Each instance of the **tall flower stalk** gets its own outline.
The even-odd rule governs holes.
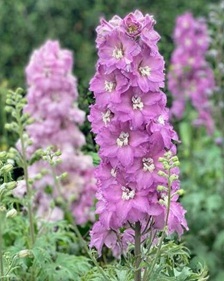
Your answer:
[[[216,140],[218,145],[220,145],[222,161],[223,171],[224,173],[224,127],[223,125],[224,107],[224,51],[223,53],[224,44],[223,40],[224,26],[223,14],[224,10],[224,1],[221,1],[219,5],[211,5],[209,15],[209,27],[211,40],[211,44],[209,52],[210,58],[214,66],[214,74],[216,86],[215,88],[214,103],[213,113],[216,124],[216,128],[218,129],[220,134]]]
[[[114,256],[118,257],[126,252],[129,244],[135,244],[136,267],[135,281],[143,280],[141,267],[142,255],[141,248],[146,238],[151,237],[153,245],[157,240],[156,233],[165,229],[166,235],[176,231],[180,236],[187,227],[184,216],[185,212],[181,205],[177,202],[179,185],[177,162],[175,157],[176,151],[174,141],[178,141],[177,135],[170,124],[168,119],[169,113],[166,107],[166,95],[160,90],[164,85],[164,61],[158,49],[157,43],[161,36],[154,30],[155,20],[149,14],[143,15],[139,10],[129,14],[123,19],[115,15],[108,23],[104,18],[97,28],[97,38],[98,58],[96,73],[90,83],[90,90],[94,92],[95,104],[91,106],[91,112],[89,118],[92,124],[92,130],[96,135],[95,141],[99,146],[99,153],[101,160],[96,172],[98,190],[96,195],[98,200],[96,212],[99,216],[99,220],[94,225],[91,232],[91,247],[96,247],[100,256],[104,244],[113,251]],[[169,177],[166,172],[168,164],[163,165],[160,160],[168,153],[172,159],[172,168],[170,172],[172,176],[172,184],[169,189]]]
[[[14,131],[18,134],[20,141],[21,147],[20,151],[19,160],[20,164],[23,169],[24,173],[25,186],[26,192],[26,199],[29,221],[29,226],[30,236],[29,243],[30,248],[32,248],[34,244],[35,240],[35,230],[32,205],[33,205],[32,196],[32,192],[29,180],[28,169],[28,156],[27,154],[28,138],[26,134],[25,128],[29,122],[29,117],[27,114],[23,114],[22,110],[26,102],[22,95],[22,89],[18,88],[15,92],[11,91],[7,94],[6,105],[7,103],[6,110],[12,114],[14,120],[11,124],[6,124],[6,128]]]
[[[0,222],[1,220],[0,227],[0,279],[4,281],[4,271],[3,256],[3,247],[2,247],[3,245],[2,230],[3,223],[2,206],[0,206]]]
[[[5,254],[8,251],[3,248],[5,247],[4,242],[4,238],[3,238],[5,227],[6,220],[14,217],[17,215],[17,211],[13,208],[8,207],[8,200],[11,196],[11,192],[16,186],[16,182],[11,180],[11,174],[14,166],[10,162],[9,154],[5,151],[1,151],[0,154],[0,280],[7,281],[10,273],[13,271],[13,262],[16,258],[16,254],[12,259]]]
[[[173,37],[175,45],[175,49],[172,55],[170,70],[168,76],[168,87],[173,97],[173,102],[171,110],[171,115],[180,120],[183,117],[187,101],[189,100],[196,110],[198,114],[197,119],[193,121],[194,125],[204,125],[210,135],[214,130],[214,122],[211,113],[212,109],[210,100],[209,99],[214,90],[215,85],[213,72],[206,60],[206,55],[209,45],[209,38],[207,26],[204,20],[194,18],[191,13],[186,13],[177,17]]]
[[[95,182],[92,174],[93,166],[91,157],[82,153],[81,148],[85,143],[85,138],[79,129],[85,118],[85,113],[78,108],[77,102],[78,94],[76,77],[72,74],[73,60],[72,52],[61,48],[58,41],[48,41],[38,49],[34,51],[26,68],[26,75],[28,88],[27,99],[28,101],[24,111],[30,115],[33,119],[33,123],[27,127],[28,134],[32,140],[32,144],[29,148],[30,153],[38,149],[45,149],[49,146],[52,146],[54,151],[61,150],[61,162],[55,167],[53,173],[60,174],[65,171],[68,172],[68,176],[62,180],[63,189],[59,192],[55,185],[54,177],[51,172],[52,167],[43,161],[37,161],[29,168],[29,172],[32,178],[44,169],[46,173],[42,176],[40,180],[36,181],[34,186],[37,191],[37,195],[35,201],[38,208],[37,212],[40,217],[44,217],[48,211],[52,197],[56,199],[60,197],[68,201],[69,208],[72,212],[75,219],[78,224],[83,224],[90,220],[94,220],[94,215],[91,209],[95,191]],[[55,207],[53,213],[51,220],[57,220],[63,218],[63,210],[58,207]],[[53,187],[51,196],[43,191],[48,186]]]

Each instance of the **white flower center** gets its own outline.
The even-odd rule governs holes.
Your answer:
[[[193,63],[194,65],[195,59],[196,58],[191,57],[188,59],[188,63],[192,65]]]
[[[119,59],[123,58],[123,52],[121,48],[117,48],[117,46],[113,51],[113,52],[112,56],[117,59]]]
[[[121,188],[123,192],[122,193],[122,200],[126,200],[126,201],[134,198],[135,196],[135,190],[132,190],[123,186],[121,187],[123,188]]]
[[[165,123],[164,119],[162,115],[160,115],[157,120],[159,124],[164,125]]]
[[[146,171],[153,172],[155,168],[154,162],[152,158],[144,158],[142,159],[143,167],[143,171],[148,172]]]
[[[117,177],[116,176],[117,173],[116,168],[112,168],[111,170],[111,174],[113,177]]]
[[[102,119],[105,125],[106,127],[107,125],[111,120],[112,115],[110,110],[109,109],[104,113],[102,113]]]
[[[184,28],[188,28],[189,26],[189,24],[187,20],[185,20],[185,22],[184,20],[182,24]]]
[[[113,91],[115,87],[114,83],[109,81],[105,81],[104,84],[104,89],[108,92],[112,92]]]
[[[185,40],[185,45],[187,46],[191,46],[192,44],[192,40],[188,39]]]
[[[139,67],[139,71],[142,76],[146,76],[149,77],[151,73],[151,68],[148,66],[144,66],[146,67]]]
[[[116,142],[119,147],[126,146],[128,145],[129,135],[129,133],[121,132],[120,136],[117,138]]]
[[[202,46],[203,46],[203,45],[205,41],[206,40],[200,39],[196,41],[198,42],[198,44]]]
[[[132,97],[133,109],[137,110],[136,109],[142,110],[144,106],[144,105],[140,97],[134,96]]]

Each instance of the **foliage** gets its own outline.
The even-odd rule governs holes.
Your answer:
[[[79,245],[74,233],[68,223],[58,221],[57,223],[44,222],[40,220],[37,221],[33,210],[33,191],[31,187],[32,182],[29,177],[28,170],[29,161],[27,157],[27,148],[30,142],[25,130],[27,125],[31,121],[28,115],[22,113],[26,100],[23,96],[21,88],[14,92],[12,91],[7,94],[6,103],[6,110],[12,114],[12,122],[5,126],[19,135],[20,139],[20,145],[17,145],[18,149],[10,149],[9,153],[5,152],[1,152],[0,172],[1,180],[1,194],[0,208],[1,222],[0,235],[1,241],[0,255],[1,269],[0,276],[3,281],[7,278],[14,278],[11,280],[75,280],[79,280],[81,275],[83,275],[91,266],[88,259],[84,257],[80,257],[72,253],[72,249]],[[23,169],[27,194],[24,198],[16,198],[8,196],[8,192],[16,187],[16,183],[11,180],[11,174],[15,161],[9,160],[12,156]],[[37,154],[44,154],[39,151],[31,157],[31,163]]]
[[[8,81],[9,89],[18,86],[24,87],[25,83],[24,74],[24,69],[28,61],[32,51],[40,46],[48,39],[59,39],[64,47],[74,51],[75,57],[75,73],[78,78],[80,95],[80,107],[88,114],[88,108],[92,101],[92,95],[87,91],[89,80],[94,72],[94,67],[96,60],[96,53],[94,43],[96,34],[95,29],[99,22],[99,18],[103,16],[109,19],[115,14],[122,16],[138,8],[144,13],[153,14],[158,22],[157,29],[161,36],[160,51],[168,62],[173,48],[172,41],[172,34],[175,18],[178,14],[182,13],[187,10],[191,10],[196,15],[206,15],[207,11],[207,5],[205,5],[204,0],[189,1],[185,0],[164,0],[159,2],[156,0],[142,0],[138,1],[134,0],[111,0],[109,6],[107,0],[97,0],[93,1],[87,0],[78,1],[68,0],[64,1],[56,0],[50,0],[46,1],[42,0],[30,0],[16,1],[0,0],[0,26],[2,26],[0,33],[1,40],[0,51],[1,55],[0,66],[0,81],[4,80]],[[87,137],[87,145],[86,147],[89,151],[94,149],[92,137],[89,133],[90,127],[86,121],[82,129]]]
[[[134,0],[124,1],[112,0],[109,6],[106,0],[101,0],[89,1],[91,0],[76,1],[68,0],[65,2],[58,0],[51,0],[47,1],[41,0],[36,1],[30,0],[18,1],[15,3],[5,0],[0,1],[0,25],[3,27],[0,32],[1,40],[2,43],[0,48],[1,58],[1,72],[0,80],[5,79],[10,80],[10,87],[17,85],[23,86],[24,82],[23,74],[23,70],[28,60],[31,50],[38,47],[48,38],[52,38],[59,39],[66,47],[75,51],[76,61],[76,70],[81,84],[87,86],[90,77],[93,73],[96,56],[94,44],[95,36],[94,30],[99,21],[99,17],[103,16],[109,18],[116,14],[123,16],[127,13],[137,8],[142,10],[143,13],[147,12],[154,15],[158,22],[158,30],[162,37],[162,53],[168,58],[172,49],[171,37],[175,16],[186,10],[191,10],[197,14],[204,15],[208,6],[204,5],[204,0],[190,1],[182,0],[178,1],[174,0],[166,0],[159,3],[155,0],[150,1],[150,5],[147,0],[141,0],[137,2]],[[16,48],[18,35],[19,33],[19,48]]]
[[[14,1],[0,0],[1,43],[0,50],[1,55],[0,68],[0,153],[11,146],[15,141],[15,136],[4,129],[5,119],[12,119],[12,112],[5,112],[4,107],[7,89],[19,85],[24,86],[24,68],[33,49],[37,48],[48,38],[60,40],[63,46],[74,51],[75,55],[75,71],[79,81],[80,103],[81,107],[88,115],[89,107],[93,100],[92,94],[87,90],[89,78],[93,75],[96,56],[94,45],[95,35],[94,30],[98,23],[101,16],[109,18],[115,14],[122,16],[136,8],[154,15],[158,22],[157,28],[161,36],[160,50],[168,62],[173,49],[172,34],[175,17],[187,10],[191,10],[195,16],[208,16],[208,1],[200,0],[191,1],[183,0],[146,1],[124,0],[111,0],[109,6],[106,0],[61,1],[57,0],[32,0]],[[215,137],[222,138],[223,120],[222,115],[214,108],[218,129],[213,136],[208,136],[203,129],[194,129],[191,124],[195,114],[189,105],[182,121],[175,124],[182,142],[178,147],[182,173],[181,183],[186,192],[182,199],[183,206],[188,210],[187,219],[190,230],[184,237],[185,245],[191,249],[191,255],[184,246],[167,241],[161,247],[161,255],[156,264],[151,277],[153,281],[179,280],[180,281],[207,280],[207,270],[203,263],[207,264],[211,281],[224,281],[224,265],[223,261],[224,249],[224,209],[222,199],[224,195],[223,188],[223,161],[219,144],[215,142]],[[27,200],[13,198],[11,192],[5,192],[6,185],[16,178],[17,167],[24,163],[18,153],[12,148],[1,161],[0,168],[8,164],[13,164],[13,170],[5,177],[0,174],[0,190],[1,196],[0,207],[3,207],[1,217],[0,246],[0,257],[8,280],[15,281],[48,280],[75,280],[86,281],[123,280],[128,281],[133,279],[134,269],[131,265],[133,261],[133,249],[130,247],[130,256],[119,261],[100,266],[104,263],[100,259],[97,267],[91,251],[87,257],[86,244],[77,234],[67,221],[54,224],[40,222],[40,231],[38,223],[34,218],[35,242],[31,248],[30,241],[30,224],[27,213]],[[99,164],[99,158],[96,152],[97,148],[94,143],[88,122],[81,127],[87,139],[85,150],[93,156],[95,165]],[[222,27],[215,28],[217,21],[210,21],[213,25],[211,35],[213,39],[219,39],[223,45],[223,35],[220,31]],[[215,75],[220,78],[223,85],[222,73],[223,69],[222,61],[213,59],[212,64],[215,69]],[[221,8],[214,5],[212,17],[216,14],[222,19],[223,14]],[[213,100],[223,111],[221,95],[216,95]],[[155,256],[156,248],[152,247],[148,261],[152,261]],[[13,209],[17,210],[17,214],[6,218],[8,211]],[[140,266],[143,270],[148,265],[144,259]],[[213,40],[213,52],[218,41]],[[223,92],[221,87],[217,87],[217,92]],[[77,231],[85,232],[89,227]],[[106,258],[111,261],[111,257],[109,253]],[[222,45],[218,51],[223,51]],[[18,124],[14,123],[15,129]],[[1,280],[5,281],[3,276]]]
[[[186,247],[180,244],[176,244],[170,241],[163,244],[161,251],[161,257],[156,266],[150,279],[142,279],[149,281],[195,281],[193,280],[203,281],[208,280],[207,271],[199,262],[193,270],[189,262],[189,252]],[[125,261],[120,263],[116,262],[109,265],[104,268],[108,280],[119,281],[132,281],[134,277],[133,273],[134,269],[131,260],[134,258],[129,255]],[[92,268],[84,277],[83,281],[104,281],[103,277],[97,272],[95,268]],[[151,257],[151,263],[155,257],[155,255],[158,247],[153,247],[148,255]],[[142,261],[141,267],[143,268],[151,265]]]
[[[186,244],[190,249],[193,255],[199,256],[208,266],[213,281],[222,281],[222,277],[217,276],[222,273],[223,266],[224,266],[222,257],[224,253],[223,242],[223,227],[224,229],[223,218],[224,208],[222,203],[223,193],[222,183],[223,179],[221,149],[215,142],[214,138],[206,134],[205,130],[201,128],[196,130],[191,124],[191,118],[194,113],[187,111],[185,119],[179,124],[180,136],[182,143],[179,147],[179,153],[182,169],[182,185],[186,193],[182,198],[182,202],[187,211],[187,219],[190,231],[185,236]]]

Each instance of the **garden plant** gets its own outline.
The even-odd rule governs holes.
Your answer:
[[[130,9],[114,0],[113,10],[102,1],[84,1],[80,4],[68,2],[67,7],[55,0],[55,5],[38,0],[34,6],[28,0],[12,7],[12,14],[17,10],[25,15],[29,24],[26,31],[31,35],[39,14],[49,11],[48,16],[55,20],[55,26],[50,22],[46,37],[41,41],[37,34],[35,49],[23,40],[25,29],[21,33],[21,57],[17,60],[25,62],[15,66],[11,58],[13,51],[4,40],[0,50],[5,50],[0,85],[0,281],[179,281],[224,281],[223,261],[224,247],[223,187],[224,157],[223,97],[224,66],[223,61],[224,3],[204,5],[198,0],[188,5],[183,2],[177,9],[172,21],[161,27],[166,21],[167,12],[159,13],[162,6],[152,0],[151,7],[141,0],[137,8],[130,0]],[[77,21],[73,27],[78,38],[69,39],[69,30],[62,30],[76,13]],[[11,26],[3,12],[10,10],[10,4],[3,0],[0,11],[0,22],[6,22],[6,28]],[[63,13],[67,13],[68,19],[59,23]],[[36,11],[31,18],[29,12],[35,7]],[[10,78],[10,68],[14,76],[14,80]],[[21,23],[15,13],[15,22]],[[170,6],[164,0],[164,8]],[[40,31],[46,29],[40,23]]]

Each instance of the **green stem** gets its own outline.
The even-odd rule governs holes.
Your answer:
[[[157,250],[156,255],[154,259],[150,268],[149,274],[146,269],[143,277],[143,281],[147,281],[150,280],[150,275],[151,277],[154,268],[160,255],[162,244],[164,240],[167,229],[169,216],[170,211],[171,197],[171,187],[172,183],[170,181],[170,170],[169,168],[168,175],[168,194],[167,211],[165,221],[165,225],[162,232]]]
[[[90,251],[85,241],[80,233],[80,232],[78,228],[74,222],[73,224],[73,228],[77,236],[80,240],[82,243],[85,250],[89,257],[92,261],[95,266],[96,266],[98,270],[102,275],[105,279],[105,281],[110,281],[110,280],[105,274],[103,270],[99,265],[96,259],[92,253]]]
[[[141,260],[141,226],[139,220],[135,225],[135,259],[136,257],[135,266],[135,281],[141,281],[141,270],[140,266]]]
[[[1,218],[0,225],[0,279],[4,281],[5,280],[4,276],[4,272],[3,257],[3,245],[2,230],[2,215],[0,212],[0,220]]]
[[[34,223],[32,205],[32,193],[31,188],[29,183],[28,168],[27,158],[25,146],[25,142],[23,134],[24,132],[23,125],[20,118],[20,112],[21,111],[17,110],[17,115],[16,117],[19,129],[19,131],[18,131],[21,143],[21,153],[23,166],[25,183],[26,183],[27,199],[28,215],[30,232],[29,241],[29,245],[30,249],[32,249],[34,245],[35,241],[35,234]],[[34,281],[35,279],[34,270],[32,265],[31,267],[31,281]]]
[[[19,128],[19,135],[21,143],[21,151],[23,163],[24,176],[26,185],[27,197],[28,211],[28,215],[30,227],[30,248],[32,248],[35,242],[35,236],[34,223],[32,211],[32,206],[31,202],[32,194],[29,182],[28,173],[28,167],[26,151],[25,147],[25,143],[23,135],[23,126],[21,122],[20,116],[20,112],[17,112],[17,120]]]
[[[76,234],[78,238],[81,242],[86,252],[91,260],[98,270],[102,275],[105,279],[105,281],[110,281],[106,275],[105,274],[103,270],[99,265],[96,259],[89,249],[78,228],[76,224],[72,218],[70,216],[69,221],[71,221],[72,227]],[[62,192],[61,191],[62,186],[61,185],[60,180],[58,180],[55,169],[56,168],[52,167],[52,173],[54,180],[56,188],[59,194],[62,198],[64,197]],[[66,213],[70,215],[70,211],[67,204],[66,205],[66,201],[63,201],[63,207]]]

